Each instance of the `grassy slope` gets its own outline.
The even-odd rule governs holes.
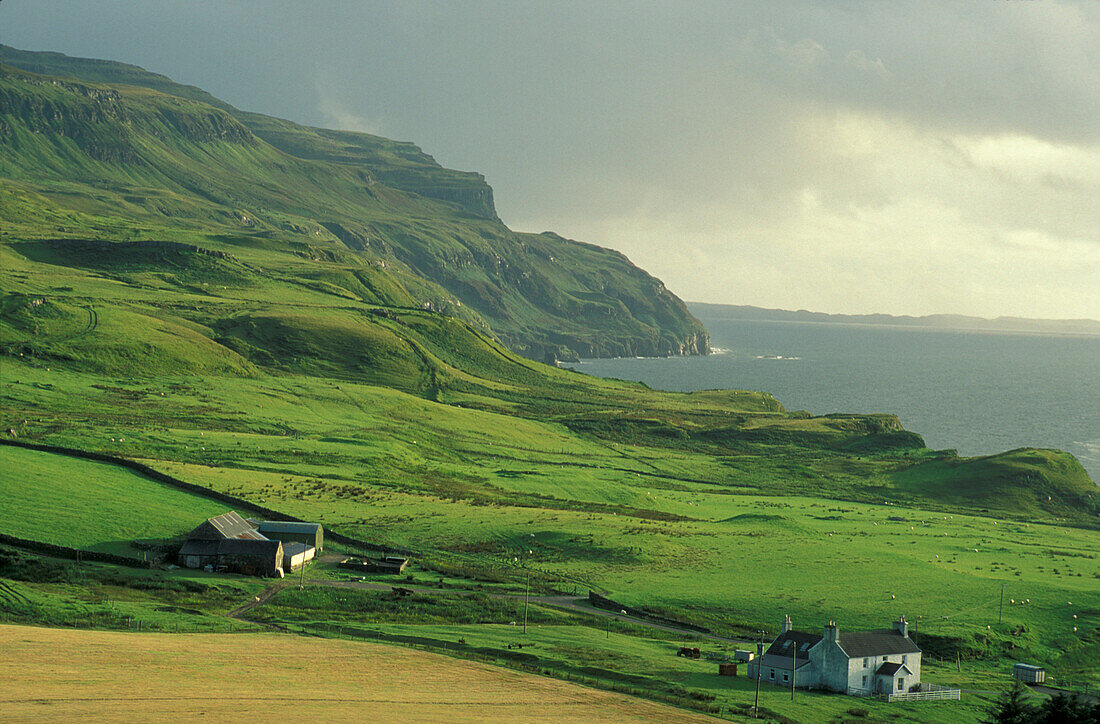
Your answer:
[[[285,121],[238,111],[202,93],[128,66],[108,72],[108,64],[27,54],[4,47],[0,59],[39,70],[66,70],[66,74],[144,84],[112,87],[71,80],[48,83],[8,66],[0,75],[0,92],[6,112],[0,119],[0,133],[5,141],[0,170],[21,203],[32,203],[31,192],[46,200],[45,216],[64,216],[78,224],[54,226],[49,233],[148,238],[187,228],[320,246],[322,257],[333,248],[367,287],[385,263],[384,277],[400,276],[417,304],[426,303],[472,320],[482,316],[510,346],[540,359],[544,352],[594,354],[664,354],[707,350],[705,330],[661,284],[616,252],[545,235],[516,235],[494,217],[490,190],[478,176],[443,169],[415,147],[371,136],[304,127]],[[21,213],[5,215],[18,230]],[[136,229],[122,219],[143,221]],[[99,219],[78,218],[75,213],[92,214]]]
[[[130,545],[134,540],[171,538],[192,529],[198,520],[226,512],[228,508],[209,499],[167,487],[117,466],[24,449],[5,447],[0,449],[0,496],[5,501],[0,513],[0,531],[15,536],[68,546],[135,556],[137,551]]]

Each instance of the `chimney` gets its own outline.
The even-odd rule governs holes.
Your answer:
[[[904,637],[908,637],[908,625],[904,617],[905,616],[899,616],[899,620],[893,623],[893,629],[897,632]]]
[[[792,623],[791,619],[789,615],[785,615],[784,620],[782,624],[781,630],[781,634],[786,633],[792,630]]]
[[[831,620],[824,626],[823,637],[826,641],[838,642],[839,636],[839,627],[834,623],[836,622]]]

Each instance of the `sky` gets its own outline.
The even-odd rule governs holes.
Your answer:
[[[1045,0],[760,2],[607,2],[466,0],[462,2],[169,0],[3,0],[0,4],[0,42],[16,47],[125,61],[203,88],[238,107],[302,122],[413,141],[447,167],[482,172],[494,189],[499,216],[516,231],[547,231],[620,250],[686,300],[841,313],[960,314],[1049,318],[1100,317],[1100,3]]]

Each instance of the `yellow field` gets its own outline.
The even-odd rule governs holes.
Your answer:
[[[573,722],[716,721],[708,717],[621,695],[444,656],[377,644],[303,638],[286,635],[152,634],[66,630],[0,625],[0,661],[4,662],[3,686],[0,692],[0,721],[91,720],[159,722],[260,720],[264,721]]]

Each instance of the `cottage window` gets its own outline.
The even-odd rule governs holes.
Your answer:
[[[774,680],[775,676],[775,670],[770,668],[769,673],[769,678]]]
[[[869,658],[864,658],[863,661],[863,666],[864,668],[868,668],[869,664]]]
[[[902,691],[904,687],[904,679],[900,677],[897,681],[897,687],[898,691]]]
[[[783,675],[783,681],[785,682],[789,681],[789,674],[785,673]]]
[[[865,689],[866,688],[867,682],[867,677],[865,674],[862,678],[862,685]]]

